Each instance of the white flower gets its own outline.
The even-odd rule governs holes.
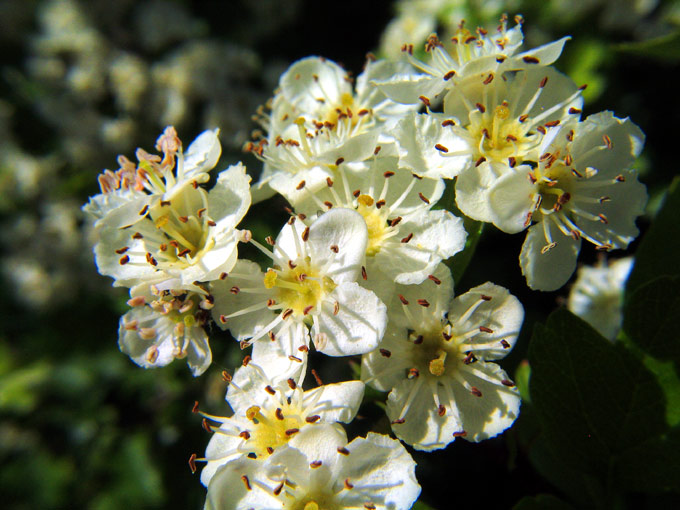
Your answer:
[[[100,273],[115,278],[114,285],[131,287],[141,285],[155,284],[159,289],[193,288],[193,282],[217,279],[221,273],[231,270],[237,258],[237,232],[235,228],[250,206],[249,182],[250,178],[245,172],[245,168],[239,163],[220,173],[213,189],[209,193],[197,186],[183,186],[176,190],[168,200],[162,200],[144,207],[138,221],[126,228],[120,228],[104,223],[100,228],[100,240],[95,247],[96,260]]]
[[[338,430],[325,427],[311,427],[291,440],[288,447],[276,452],[263,463],[246,458],[227,464],[216,473],[209,484],[205,510],[225,510],[254,508],[307,510],[376,509],[409,510],[418,496],[421,489],[415,478],[415,463],[406,450],[399,442],[386,436],[371,433],[365,438],[358,437],[348,444],[346,436]]]
[[[507,30],[507,20],[503,16],[497,34],[489,34],[484,28],[477,28],[476,34],[472,33],[461,24],[458,30],[451,39],[451,48],[447,50],[435,34],[429,36],[424,50],[430,54],[426,63],[412,56],[413,47],[405,44],[402,49],[406,54],[409,62],[424,74],[406,73],[398,74],[386,80],[375,82],[388,97],[401,102],[412,102],[420,96],[432,101],[444,92],[454,90],[460,81],[472,75],[483,73],[498,73],[547,66],[553,63],[560,55],[567,37],[532,50],[515,54],[524,41],[520,24]]]
[[[512,171],[514,167],[528,161],[535,162],[539,160],[541,144],[549,128],[573,118],[579,119],[582,104],[581,91],[569,78],[549,67],[504,74],[489,81],[482,76],[475,76],[451,91],[445,99],[445,115],[449,116],[451,124],[448,129],[466,141],[472,153],[469,164],[458,174],[456,185],[456,204],[465,215],[479,221],[490,222],[492,216],[489,208],[487,192],[490,186],[501,176]],[[441,151],[444,158],[460,159],[461,150]]]
[[[328,168],[341,159],[346,162],[360,163],[373,153],[379,137],[385,132],[407,111],[415,109],[417,105],[402,105],[389,100],[372,84],[372,80],[387,77],[400,69],[404,64],[369,60],[363,73],[358,76],[355,91],[348,76],[341,67],[331,61],[317,57],[309,57],[293,64],[281,77],[279,91],[271,103],[271,115],[263,115],[261,122],[268,135],[258,144],[250,144],[246,147],[264,160],[265,166],[257,189],[266,185],[294,202],[300,183],[312,189],[324,183]]]
[[[148,298],[138,295],[129,301],[135,306],[121,318],[119,330],[119,346],[122,352],[130,356],[133,361],[144,368],[154,368],[167,365],[175,359],[187,358],[187,362],[194,376],[199,376],[208,368],[212,359],[207,334],[204,327],[209,317],[209,310],[212,306],[211,298],[192,292],[174,291],[164,291]]]
[[[627,257],[608,263],[604,261],[594,266],[581,266],[577,272],[577,277],[569,293],[567,304],[569,310],[583,319],[604,336],[610,340],[615,340],[621,328],[623,317],[622,312],[625,283],[632,268],[633,257]]]
[[[192,182],[201,183],[207,182],[209,178],[208,172],[216,165],[221,153],[220,143],[217,137],[219,130],[205,131],[183,153],[181,143],[174,128],[169,126],[157,140],[156,149],[163,153],[163,157],[149,154],[141,149],[137,150],[137,166],[124,156],[119,156],[120,169],[116,172],[104,171],[99,177],[99,182],[102,193],[90,198],[83,210],[96,220],[95,226],[104,222],[109,226],[115,228],[129,226],[144,218],[145,214],[141,213],[161,201],[171,200],[176,192]]]
[[[252,361],[247,366],[238,368],[230,384],[226,398],[233,410],[232,417],[220,417],[205,415],[207,419],[220,423],[219,427],[209,427],[214,433],[207,447],[205,458],[196,460],[207,462],[201,473],[201,482],[207,487],[214,473],[226,463],[247,455],[251,458],[264,459],[287,444],[290,440],[310,427],[329,425],[342,431],[342,427],[335,422],[350,423],[356,414],[363,398],[364,384],[358,380],[320,386],[311,390],[303,391],[301,387],[304,371],[294,369],[272,377],[268,368]]]
[[[367,352],[375,347],[384,333],[386,322],[386,307],[374,294],[355,283],[361,271],[367,240],[367,228],[362,216],[355,211],[344,209],[333,209],[307,227],[294,216],[284,227],[275,242],[268,238],[273,247],[272,252],[252,239],[251,242],[272,259],[273,266],[264,273],[252,261],[240,260],[228,276],[212,283],[212,292],[215,297],[214,318],[223,328],[228,328],[234,337],[249,344],[259,340],[267,342],[276,340],[287,355],[295,357],[307,349],[310,329],[317,350],[334,357]]]
[[[523,318],[523,309],[518,300],[505,289],[491,283],[480,285],[452,301],[452,279],[442,273],[449,270],[443,267],[438,273],[440,284],[426,282],[421,285],[400,287],[397,302],[390,307],[390,322],[384,340],[377,349],[362,358],[362,380],[381,391],[388,391],[387,412],[396,436],[418,449],[431,450],[445,447],[458,436],[476,442],[499,434],[511,425],[517,417],[520,403],[519,393],[504,371],[494,361],[503,358],[515,343]]]
[[[323,189],[316,193],[308,193],[305,200],[296,204],[296,210],[311,215],[318,211],[346,208],[358,211],[365,221],[368,229],[368,240],[366,248],[366,266],[369,280],[378,270],[392,281],[404,284],[420,283],[430,275],[441,261],[448,258],[463,249],[466,237],[462,220],[445,210],[431,210],[441,196],[444,186],[442,180],[420,178],[409,171],[398,167],[398,159],[393,156],[382,156],[382,150],[367,170],[355,171],[343,164],[337,167]]]
[[[647,197],[645,186],[638,182],[636,172],[630,168],[642,148],[644,136],[640,129],[627,119],[618,119],[609,111],[589,116],[584,122],[572,122],[551,131],[542,144],[538,167],[534,169],[527,166],[519,167],[501,177],[488,190],[488,201],[493,223],[508,233],[518,232],[528,227],[533,220],[536,224],[530,227],[520,257],[520,264],[530,288],[547,291],[559,289],[567,281],[575,269],[577,256],[583,238],[602,250],[624,248],[639,234],[634,220],[643,212]]]

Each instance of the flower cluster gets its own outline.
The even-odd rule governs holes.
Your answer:
[[[454,298],[451,258],[466,248],[467,234],[452,205],[441,201],[446,186],[455,187],[457,211],[510,233],[529,229],[519,262],[531,289],[555,290],[570,279],[583,238],[604,250],[625,247],[637,234],[634,222],[647,196],[631,167],[644,136],[630,121],[605,112],[581,120],[581,88],[550,66],[559,56],[567,38],[523,52],[521,24],[509,28],[504,17],[496,35],[479,28],[475,35],[461,24],[448,49],[434,34],[427,40],[425,62],[416,58],[407,44],[401,61],[369,60],[356,81],[336,63],[316,56],[297,61],[282,75],[275,96],[255,116],[263,128],[245,148],[263,162],[261,177],[252,189],[254,202],[279,193],[291,204],[279,235],[258,236],[236,228],[251,204],[250,179],[240,163],[220,173],[209,192],[203,188],[220,155],[216,131],[206,131],[184,152],[174,129],[168,127],[156,144],[161,157],[138,150],[136,164],[121,156],[119,170],[100,176],[101,192],[84,208],[94,219],[99,241],[95,248],[98,270],[130,290],[130,311],[120,320],[120,348],[142,367],[156,367],[186,356],[195,376],[207,370],[211,359],[206,326],[213,322],[251,352],[232,376],[225,372],[231,417],[203,414],[205,427],[214,433],[204,457],[191,456],[190,464],[205,462],[200,481],[208,488],[206,508],[291,508],[302,510],[329,508],[410,508],[421,490],[414,476],[415,463],[399,441],[375,433],[349,442],[343,426],[357,415],[366,384],[387,394],[386,413],[396,437],[414,448],[427,451],[442,448],[460,437],[474,443],[497,435],[512,425],[520,410],[519,390],[498,363],[516,343],[525,313],[521,304],[507,289],[487,281]],[[324,385],[309,366],[311,349],[333,357],[362,355],[361,380]],[[237,253],[238,243],[249,244],[270,260],[263,267]],[[308,370],[314,373],[318,388],[302,387]]]

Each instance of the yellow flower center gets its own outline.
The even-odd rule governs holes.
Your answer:
[[[269,289],[277,288],[276,301],[284,306],[284,309],[292,309],[297,316],[306,315],[314,308],[318,308],[325,296],[337,286],[330,277],[320,275],[318,270],[312,266],[308,256],[305,261],[300,261],[296,264],[291,264],[283,270],[268,269],[264,277],[264,286]]]
[[[258,456],[268,456],[276,449],[286,444],[306,423],[301,409],[296,406],[283,403],[279,409],[263,410],[258,406],[252,406],[247,410],[246,415],[253,423],[253,427],[248,429],[250,436],[245,444],[247,448]]]
[[[467,129],[476,141],[478,140],[477,146],[478,152],[477,157],[485,157],[486,159],[507,164],[509,157],[520,157],[524,147],[528,142],[523,124],[518,118],[510,117],[510,111],[508,103],[504,102],[490,111],[476,111],[471,114],[471,122]]]
[[[458,369],[458,365],[467,357],[464,352],[465,346],[462,342],[463,338],[458,338],[453,334],[451,325],[447,323],[442,327],[434,328],[424,332],[413,332],[409,335],[409,339],[414,345],[414,356],[419,374],[429,374],[435,377],[440,377]]]
[[[161,202],[149,211],[149,216],[157,231],[159,239],[152,241],[154,249],[149,251],[146,261],[155,266],[161,264],[159,268],[171,266],[185,266],[202,253],[211,249],[214,243],[210,235],[209,220],[206,213],[207,200],[204,189],[194,189],[189,186],[170,201]]]
[[[321,121],[324,122],[329,122],[334,125],[337,125],[340,119],[350,119],[352,127],[356,125],[360,117],[357,115],[360,110],[355,103],[354,96],[350,93],[346,92],[340,95],[340,102],[337,104],[330,105],[325,115]]]
[[[368,232],[368,239],[366,252],[366,256],[374,256],[379,252],[385,239],[388,238],[392,228],[388,225],[386,216],[387,210],[383,212],[375,206],[374,199],[368,195],[360,195],[357,199],[358,205],[357,210],[365,220]]]

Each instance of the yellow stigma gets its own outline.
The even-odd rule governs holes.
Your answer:
[[[314,501],[310,501],[306,503],[303,510],[319,510],[319,508],[318,504]]]
[[[370,195],[362,194],[357,198],[357,202],[362,205],[368,207],[372,206],[374,204],[374,200]]]
[[[277,278],[277,274],[273,269],[269,269],[265,274],[264,279],[264,284],[265,288],[269,289],[273,288],[276,284]]]
[[[284,445],[307,424],[303,410],[294,403],[292,405],[282,401],[279,408],[262,409],[258,406],[253,406],[246,411],[246,417],[253,421],[253,425],[248,428],[249,434],[245,444],[248,450],[259,456],[268,456],[279,447]]]
[[[357,210],[363,217],[367,226],[368,236],[368,240],[366,252],[366,256],[374,256],[380,251],[383,242],[391,229],[388,225],[384,214],[374,206],[374,199],[368,195],[360,195],[357,199],[358,205]]]
[[[505,105],[500,105],[495,108],[495,116],[499,119],[504,120],[508,118],[510,114],[510,112],[509,108]]]
[[[327,294],[331,292],[336,286],[332,279],[326,276],[320,276],[318,271],[310,263],[309,257],[304,261],[299,261],[295,264],[282,270],[269,269],[264,277],[264,286],[268,289],[277,289],[276,301],[286,309],[292,309],[297,316],[308,314],[312,309],[320,307],[321,302]]]
[[[447,352],[443,350],[439,350],[437,353],[437,357],[429,362],[429,370],[432,375],[439,376],[443,375],[445,371],[445,361],[447,354]]]

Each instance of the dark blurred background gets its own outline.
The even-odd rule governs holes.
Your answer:
[[[244,355],[230,336],[213,327],[211,341],[214,363],[203,376],[195,380],[181,360],[158,370],[142,370],[117,348],[118,319],[126,310],[127,292],[96,273],[88,237],[91,232],[79,208],[98,191],[96,177],[105,168],[115,170],[118,153],[132,157],[137,146],[150,151],[164,126],[174,124],[186,145],[204,129],[220,127],[223,155],[218,170],[242,159],[255,178],[261,163],[240,150],[256,127],[250,117],[271,95],[282,72],[296,59],[318,54],[343,64],[357,76],[368,52],[392,54],[394,45],[381,46],[382,33],[396,14],[417,18],[445,34],[464,15],[471,24],[494,25],[501,12],[524,14],[526,47],[532,47],[569,34],[573,36],[557,66],[578,82],[587,83],[585,115],[609,108],[619,117],[630,116],[647,134],[647,145],[637,167],[650,192],[649,215],[638,222],[644,231],[671,177],[677,174],[678,79],[680,8],[678,2],[589,0],[572,7],[564,1],[362,1],[258,0],[202,1],[0,0],[0,277],[2,281],[0,343],[0,500],[7,509],[201,508],[206,492],[186,462],[192,452],[201,455],[210,437],[191,410],[196,399],[207,412],[228,415],[222,370],[233,371]],[[534,468],[529,458],[533,435],[530,405],[526,404],[518,423],[502,436],[476,445],[461,440],[430,455],[415,451],[423,503],[439,509],[477,507],[481,492],[488,508],[511,508],[522,496],[555,490]],[[562,301],[569,289],[550,294],[528,291],[516,262],[523,236],[509,236],[488,228],[468,270],[456,287],[458,293],[489,280],[509,288],[523,303],[528,314],[519,343],[503,366],[512,375],[525,357],[532,328]],[[245,225],[261,237],[279,232],[284,201],[276,198],[252,208]],[[386,396],[370,392],[357,420],[348,428],[350,435],[376,430],[388,433],[389,425],[376,401]],[[325,383],[356,377],[358,360],[312,358]],[[596,252],[585,248],[581,261],[594,263]],[[400,38],[394,24],[390,38]]]

